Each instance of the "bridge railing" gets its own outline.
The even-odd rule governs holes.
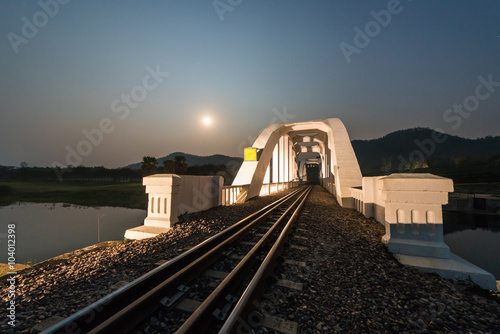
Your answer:
[[[261,190],[259,194],[260,196],[264,196],[295,187],[299,186],[299,181],[290,181],[288,182],[287,182],[263,184]]]
[[[335,179],[333,175],[330,175],[327,177],[320,178],[320,184],[332,194],[335,196],[336,196],[335,182]]]
[[[246,196],[249,185],[241,185],[237,186],[226,186],[222,188],[222,198],[221,198],[223,207],[224,206],[228,206],[237,203],[243,203],[246,198]]]
[[[363,206],[364,200],[363,191],[361,187],[357,187],[353,188],[350,188],[350,193],[354,200],[354,208],[359,212],[365,214],[364,205]]]
[[[237,203],[241,203],[245,201],[247,194],[249,185],[240,185],[238,186],[226,186],[222,188],[222,205],[226,206],[231,205]],[[260,192],[258,196],[264,196],[272,194],[288,189],[299,186],[299,180],[294,181],[275,183],[263,184]]]

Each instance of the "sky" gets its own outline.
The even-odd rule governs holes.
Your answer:
[[[500,135],[500,1],[446,0],[373,0],[369,1],[303,0],[115,1],[40,0],[40,1],[0,1],[0,164],[17,166],[24,161],[30,166],[79,165],[116,168],[140,161],[143,156],[162,157],[176,151],[200,155],[223,154],[242,157],[242,148],[251,145],[260,132],[271,123],[303,121],[336,117],[344,122],[351,139],[373,139],[401,129],[427,127],[468,138]]]

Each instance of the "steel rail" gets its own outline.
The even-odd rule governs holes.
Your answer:
[[[294,208],[307,194],[308,187],[289,207],[257,243],[253,247],[227,276],[193,313],[176,332],[177,334],[198,333],[204,332],[215,318],[213,314],[217,309],[222,310],[227,303],[226,296],[234,293],[250,270],[255,261],[258,254],[266,245],[270,244],[277,229],[281,227],[284,220]]]
[[[223,241],[189,264],[129,304],[89,332],[89,334],[122,333],[127,333],[161,306],[160,302],[164,297],[174,295],[180,285],[186,285],[192,280],[197,277],[217,260],[229,246],[245,236],[253,229],[264,221],[269,216],[265,214],[260,216],[245,226],[227,239]]]
[[[261,221],[265,219],[292,197],[304,189],[300,188],[268,205],[220,232],[187,251],[170,260],[164,264],[150,271],[123,287],[104,297],[44,331],[40,334],[67,333],[87,333],[94,329],[118,312],[132,300],[140,298],[144,293],[165,280],[188,265],[211,249],[225,240],[230,238],[256,220]]]
[[[288,222],[270,251],[264,260],[256,273],[223,325],[218,334],[239,333],[244,332],[243,329],[247,330],[251,327],[249,323],[254,321],[246,321],[245,319],[253,303],[258,300],[258,295],[266,281],[266,279],[272,272],[276,263],[276,259],[280,255],[285,244],[288,238],[288,235],[299,215],[312,188],[309,188],[297,208]],[[243,327],[237,327],[239,325]]]

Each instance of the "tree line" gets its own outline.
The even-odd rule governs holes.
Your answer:
[[[95,167],[75,166],[68,166],[68,168],[64,173],[63,181],[79,181],[86,182],[91,181],[102,182],[141,182],[143,177],[159,173],[183,175],[218,175],[223,176],[226,185],[231,184],[235,176],[235,172],[230,168],[224,164],[218,165],[211,164],[188,166],[184,156],[177,156],[172,160],[164,160],[163,166],[159,166],[156,157],[146,156],[142,159],[141,169],[120,168],[110,169],[101,166]],[[26,163],[22,162],[20,167],[6,166],[0,166],[0,180],[17,181],[58,181],[57,174],[52,167],[28,167]]]
[[[68,169],[65,171],[63,181],[98,181],[121,182],[140,182],[141,178],[141,171],[125,168],[109,169],[101,166],[95,167],[76,166],[78,167],[68,166]],[[28,167],[24,164],[19,168],[11,166],[0,166],[0,180],[19,181],[59,181],[56,173],[53,168],[47,167]]]
[[[174,160],[164,160],[163,165],[158,167],[158,161],[155,157],[147,156],[143,157],[141,165],[141,170],[142,176],[147,176],[160,173],[166,174],[189,175],[218,175],[224,177],[224,184],[227,185],[231,184],[236,174],[227,166],[223,164],[218,165],[210,164],[190,166],[187,165],[185,156],[180,155],[174,157]]]

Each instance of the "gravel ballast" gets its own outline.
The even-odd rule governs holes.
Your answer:
[[[47,319],[56,316],[65,318],[105,296],[125,282],[130,282],[158,266],[158,262],[171,259],[276,200],[296,189],[289,189],[277,195],[266,196],[241,204],[217,207],[203,212],[189,214],[181,217],[180,223],[166,233],[153,238],[123,243],[117,246],[99,249],[62,261],[46,261],[46,265],[19,272],[16,276],[16,324],[14,328],[7,323],[6,309],[8,301],[8,286],[2,284],[1,296],[5,309],[0,313],[5,315],[0,323],[0,333],[32,333],[34,326]]]
[[[380,241],[385,232],[380,223],[353,210],[340,207],[332,195],[320,186],[316,186],[307,201],[304,210],[296,225],[298,230],[290,240],[290,244],[307,248],[299,251],[291,247],[283,253],[283,257],[306,262],[306,267],[283,265],[278,266],[274,273],[275,279],[285,279],[304,284],[302,291],[276,286],[269,286],[261,303],[262,309],[275,316],[298,323],[300,333],[363,332],[405,332],[409,333],[428,332],[457,333],[500,333],[500,299],[486,291],[471,288],[432,274],[426,274],[400,264]]]
[[[280,264],[274,272],[275,277],[305,284],[302,291],[270,285],[261,303],[272,315],[299,323],[298,333],[367,332],[412,332],[500,333],[500,303],[498,298],[487,292],[475,289],[403,266],[380,243],[385,230],[381,224],[352,210],[341,208],[326,190],[316,185],[303,210],[309,213],[298,217],[296,235],[289,240],[292,245],[306,247],[299,251],[288,247],[282,257],[306,262],[306,267]],[[157,266],[158,262],[170,259],[282,196],[268,196],[230,207],[220,207],[190,215],[168,232],[154,238],[126,243],[80,255],[64,261],[21,272],[16,277],[16,327],[12,328],[5,320],[0,323],[0,332],[30,333],[35,325],[53,316],[67,317],[113,291],[112,286],[123,281],[132,281]],[[2,287],[1,295],[5,306],[8,301],[8,287]]]

